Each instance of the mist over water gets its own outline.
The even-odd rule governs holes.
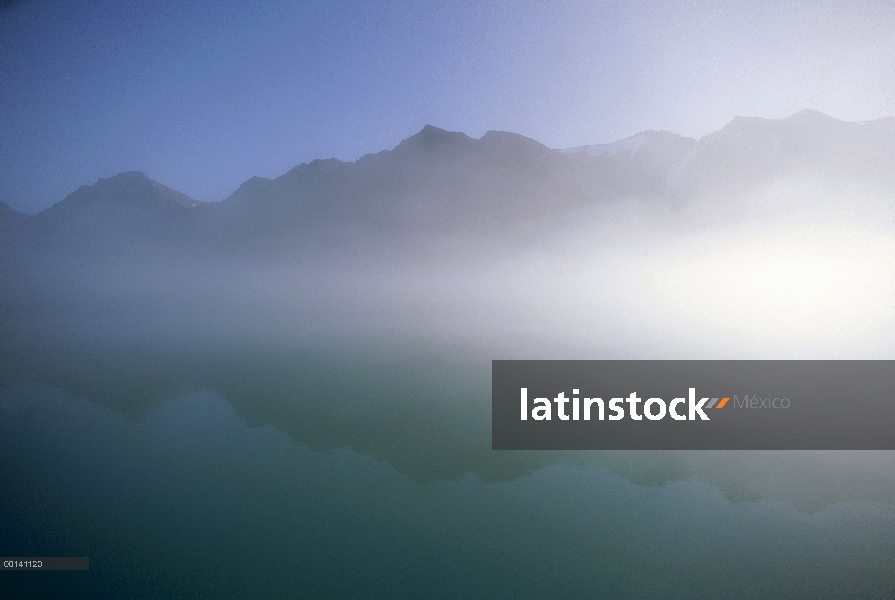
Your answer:
[[[95,568],[86,576],[54,573],[36,584],[12,574],[18,589],[81,590],[82,596],[279,597],[411,596],[622,597],[889,597],[895,584],[890,566],[895,553],[895,452],[499,452],[490,450],[490,361],[494,359],[791,359],[892,358],[895,347],[895,213],[889,179],[797,170],[748,180],[696,177],[714,141],[661,140],[648,162],[672,183],[625,171],[637,155],[563,155],[501,133],[477,140],[427,129],[390,152],[353,163],[323,162],[300,166],[278,180],[250,180],[227,202],[157,215],[155,201],[180,197],[132,174],[78,192],[93,203],[91,218],[73,201],[4,238],[2,428],[4,539],[14,540],[6,555],[89,555]],[[109,210],[101,186],[142,190],[135,214]]]

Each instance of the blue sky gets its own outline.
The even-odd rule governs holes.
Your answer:
[[[331,156],[346,160],[393,147],[428,123],[478,137],[490,129],[514,131],[556,148],[613,141],[647,129],[665,129],[696,137],[718,129],[736,115],[780,118],[810,107],[845,120],[867,120],[895,114],[895,6],[888,2],[742,2],[706,1],[642,2],[517,1],[509,2],[286,2],[275,0],[196,2],[170,1],[20,1],[0,5],[0,200],[33,214],[81,186],[126,170],[138,170],[199,200],[221,200],[252,175],[276,177],[298,163]]]

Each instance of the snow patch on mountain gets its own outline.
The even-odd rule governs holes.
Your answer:
[[[619,141],[607,144],[585,145],[562,150],[563,153],[584,154],[595,157],[604,155],[611,156],[623,154],[633,157],[643,146],[648,140],[648,135],[644,132]]]

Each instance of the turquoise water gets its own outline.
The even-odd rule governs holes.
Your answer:
[[[661,484],[640,482],[616,468],[558,455],[523,475],[487,481],[474,474],[429,480],[405,474],[374,455],[346,448],[314,450],[270,425],[251,428],[217,392],[192,393],[158,405],[136,419],[44,386],[24,385],[2,393],[3,544],[17,555],[89,555],[90,572],[4,573],[3,585],[16,597],[241,598],[347,597],[634,598],[889,598],[895,596],[895,505],[877,500],[832,500],[809,511],[790,502],[756,498],[740,500],[693,475],[667,476]]]

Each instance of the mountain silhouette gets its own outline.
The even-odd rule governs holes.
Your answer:
[[[0,201],[0,230],[4,229],[9,226],[11,226],[27,218],[27,215],[16,210],[4,203]]]
[[[889,167],[895,159],[895,118],[857,124],[841,121],[807,109],[783,120],[737,117],[717,132],[696,140],[663,131],[647,131],[618,142],[554,151],[531,139],[513,133],[489,131],[480,139],[428,125],[390,150],[367,155],[351,163],[330,159],[301,164],[275,179],[252,177],[221,203],[202,203],[136,172],[123,173],[81,188],[36,216],[26,218],[7,207],[0,209],[0,222],[8,224],[29,222],[48,231],[42,235],[100,238],[120,236],[124,230],[140,238],[163,230],[182,239],[204,240],[214,246],[222,236],[262,246],[265,240],[330,237],[330,244],[351,243],[352,238],[423,238],[463,231],[479,235],[500,235],[521,222],[553,221],[572,210],[620,198],[685,204],[693,197],[709,195],[737,195],[782,177],[819,175],[835,181],[865,180],[888,189],[895,189],[895,174]]]
[[[59,222],[68,219],[97,219],[129,217],[136,217],[155,213],[159,214],[172,213],[199,206],[200,202],[156,182],[141,172],[134,171],[121,173],[110,178],[102,179],[90,186],[85,185],[69,195],[64,199],[38,214],[36,219],[47,222]]]

